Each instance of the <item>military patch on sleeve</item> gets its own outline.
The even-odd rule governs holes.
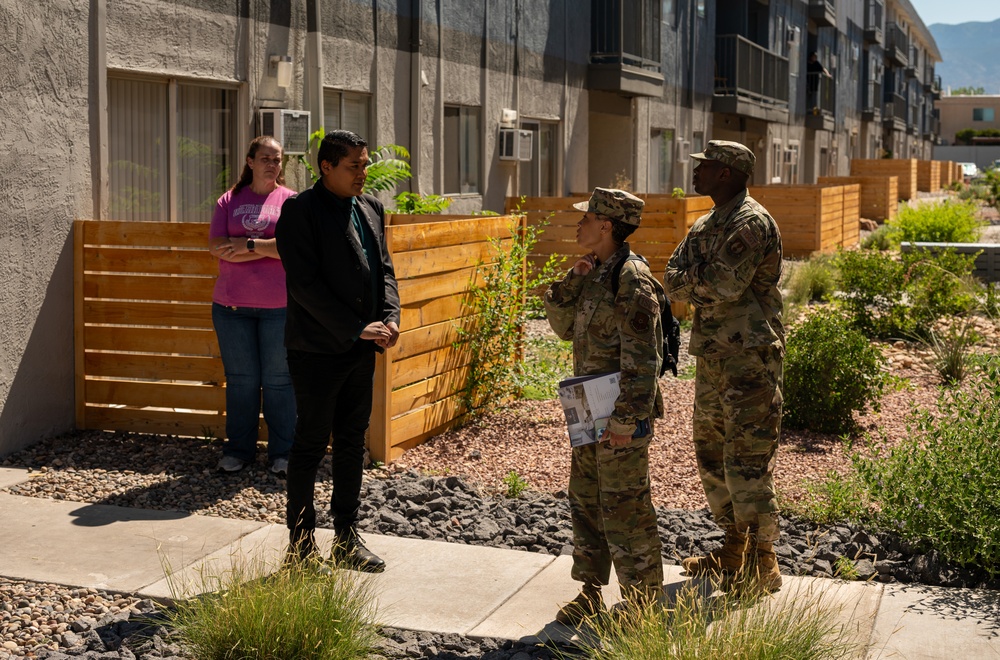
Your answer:
[[[655,298],[647,295],[640,295],[637,299],[637,304],[644,309],[652,313],[658,313],[658,304]]]
[[[631,327],[636,333],[643,334],[647,333],[649,331],[651,323],[651,319],[649,314],[643,311],[636,311],[632,316],[629,322]]]
[[[723,262],[730,266],[735,266],[741,263],[760,246],[760,240],[755,234],[751,226],[745,225],[729,238],[724,247]]]

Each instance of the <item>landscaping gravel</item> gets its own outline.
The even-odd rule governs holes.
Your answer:
[[[568,503],[563,492],[553,495],[528,492],[515,499],[485,497],[459,477],[425,477],[411,470],[397,475],[383,469],[377,479],[369,473],[365,481],[362,531],[383,534],[507,548],[558,555],[572,550]],[[189,658],[156,619],[148,620],[155,607],[150,601],[93,589],[79,589],[0,579],[0,629],[3,639],[0,657],[77,658]],[[956,587],[1000,588],[1000,581],[942,563],[934,551],[922,552],[891,534],[868,531],[854,525],[819,526],[785,518],[776,551],[785,574],[830,577],[848,565],[857,578],[887,582],[909,582]],[[553,657],[553,650],[496,640],[476,640],[408,631],[388,630],[380,652],[384,658],[414,658],[516,660]],[[665,563],[677,563],[680,557],[707,552],[721,542],[722,535],[706,511],[663,509],[658,511]],[[252,488],[260,477],[245,473],[225,480]],[[329,520],[321,516],[320,526],[329,526]],[[265,490],[278,487],[278,483],[267,484]]]

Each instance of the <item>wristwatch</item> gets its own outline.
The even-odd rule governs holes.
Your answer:
[[[248,252],[253,253],[255,249],[255,240],[251,238],[247,240],[246,245]]]

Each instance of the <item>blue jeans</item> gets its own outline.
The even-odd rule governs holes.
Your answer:
[[[268,428],[268,462],[288,457],[293,440],[296,417],[296,405],[284,347],[285,308],[270,309],[245,307],[235,308],[213,303],[212,316],[221,351],[226,380],[226,440],[222,454],[252,463],[256,454],[262,391],[264,418]]]

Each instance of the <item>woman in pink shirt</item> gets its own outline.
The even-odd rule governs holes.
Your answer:
[[[251,142],[240,180],[218,200],[210,227],[209,249],[219,260],[219,275],[213,292],[213,321],[220,347],[226,378],[226,440],[218,469],[230,473],[238,472],[255,460],[261,401],[268,430],[268,463],[271,472],[282,477],[287,469],[287,460],[293,438],[296,415],[295,400],[287,365],[284,338],[286,307],[285,273],[275,246],[274,230],[283,202],[296,193],[283,185],[281,145],[271,136],[261,136]]]

